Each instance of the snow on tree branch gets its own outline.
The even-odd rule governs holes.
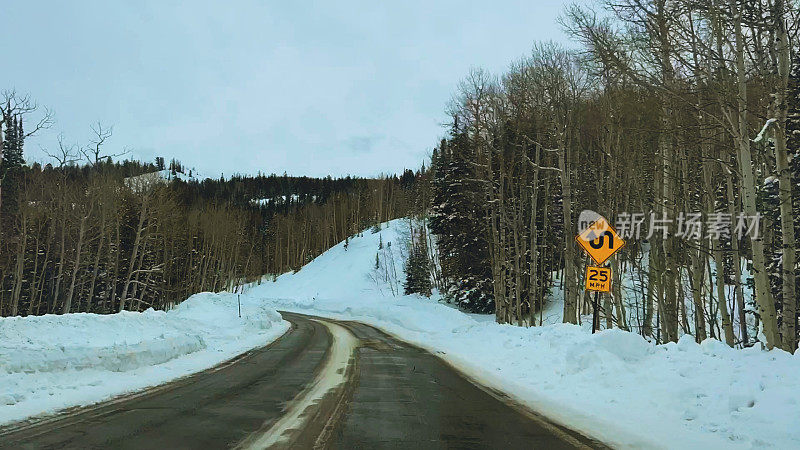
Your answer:
[[[771,118],[766,121],[764,125],[758,134],[753,140],[753,142],[761,142],[763,139],[766,132],[771,126],[777,122],[777,118]]]

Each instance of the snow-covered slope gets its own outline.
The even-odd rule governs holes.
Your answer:
[[[90,404],[124,393],[155,385],[211,367],[255,347],[265,345],[284,333],[290,327],[275,311],[260,303],[254,304],[243,297],[242,318],[238,316],[237,295],[228,293],[203,293],[194,295],[169,312],[148,310],[142,313],[126,312],[110,315],[76,314],[2,318],[0,322],[0,424],[67,407]]]
[[[156,185],[163,184],[167,184],[174,180],[191,181],[201,182],[204,178],[197,173],[194,169],[188,170],[186,173],[178,171],[174,171],[167,169],[158,171],[145,173],[140,175],[125,178],[124,183],[127,187],[136,192],[144,191]]]
[[[800,356],[777,350],[767,352],[759,349],[735,350],[713,339],[698,345],[687,335],[678,343],[655,346],[635,334],[612,329],[591,335],[586,327],[555,323],[533,329],[497,324],[485,317],[465,314],[436,300],[412,296],[391,296],[397,286],[390,286],[379,276],[390,262],[402,278],[402,247],[407,221],[392,221],[378,234],[367,232],[329,250],[296,273],[284,275],[251,288],[247,295],[254,301],[262,301],[274,308],[366,322],[433,352],[482,382],[500,390],[552,418],[620,448],[799,448],[800,430],[796,425],[800,412]],[[384,251],[390,241],[393,259]],[[380,254],[379,269],[375,269],[376,252]]]

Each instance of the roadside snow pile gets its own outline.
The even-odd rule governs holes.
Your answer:
[[[392,221],[378,235],[367,232],[329,250],[296,273],[284,275],[251,288],[247,297],[267,302],[272,308],[369,323],[412,343],[430,350],[482,383],[502,391],[556,421],[620,448],[799,448],[800,430],[795,423],[800,415],[800,354],[794,355],[778,350],[767,352],[759,349],[735,350],[713,339],[696,345],[691,336],[684,336],[679,342],[656,346],[633,333],[610,329],[594,335],[581,327],[559,323],[530,328],[496,324],[491,319],[461,312],[434,299],[411,296],[391,296],[374,275],[378,245],[390,242],[395,255],[400,255],[407,222]],[[392,262],[402,277],[402,257],[396,257]]]
[[[79,314],[0,318],[0,424],[71,406],[90,404],[124,393],[155,385],[211,367],[248,350],[270,342],[285,332],[289,326],[278,313],[261,303],[252,305],[243,297],[242,318],[238,317],[237,295],[227,293],[200,293],[191,297],[169,312],[149,310],[142,313],[126,312],[111,315]]]
[[[48,372],[72,369],[103,369],[116,372],[131,370],[148,365],[159,364],[206,347],[200,334],[174,326],[166,314],[149,310],[141,314],[129,312],[106,316],[85,313],[68,316],[50,315],[38,317],[4,319],[0,339],[0,373],[35,372]]]

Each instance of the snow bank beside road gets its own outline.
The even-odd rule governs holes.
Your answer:
[[[77,314],[68,316],[50,315],[26,318],[19,317],[4,319],[0,332],[0,372],[19,373],[50,372],[68,370],[101,369],[116,372],[122,372],[149,365],[159,364],[205,348],[205,343],[199,333],[185,330],[173,323],[166,314],[149,310],[141,314],[129,312],[111,315]]]
[[[593,335],[585,328],[560,323],[531,328],[495,324],[492,320],[479,320],[434,300],[412,296],[391,297],[371,278],[380,235],[367,232],[350,240],[346,250],[341,243],[293,274],[286,274],[249,290],[249,297],[262,299],[273,308],[369,323],[432,352],[488,386],[499,389],[550,418],[620,448],[800,448],[800,429],[795,425],[800,412],[800,356],[777,350],[768,352],[755,348],[737,351],[713,339],[697,345],[691,336],[684,336],[679,343],[655,346],[633,333],[610,329]],[[382,241],[400,247],[403,222],[394,221],[382,231]],[[396,258],[397,271],[402,274],[402,259]]]
[[[237,295],[233,294],[200,293],[191,297],[169,312],[149,310],[142,313],[126,312],[110,315],[78,314],[1,318],[0,323],[0,424],[68,407],[94,403],[121,394],[160,384],[213,366],[255,347],[267,344],[284,333],[290,326],[276,312],[263,304],[249,302],[245,295],[242,299],[242,318],[238,317]]]

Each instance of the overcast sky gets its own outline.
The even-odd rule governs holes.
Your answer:
[[[56,125],[25,144],[27,160],[46,160],[39,147],[52,148],[60,132],[69,141],[85,144],[90,136],[90,124],[99,121],[115,128],[107,147],[113,153],[129,147],[133,158],[151,160],[156,156],[175,157],[207,176],[262,172],[317,176],[354,174],[364,176],[399,172],[406,167],[419,167],[443,133],[444,109],[458,82],[475,65],[500,74],[512,60],[528,53],[534,40],[566,40],[556,20],[563,6],[561,1],[325,1],[216,1],[31,1],[6,2],[3,7],[3,59],[0,86],[26,93],[55,112]]]

